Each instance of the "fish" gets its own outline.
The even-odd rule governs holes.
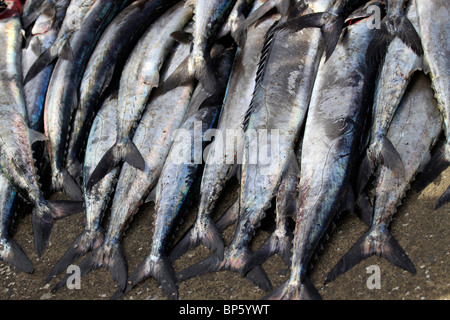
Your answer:
[[[118,14],[111,22],[102,34],[93,52],[90,57],[81,81],[78,106],[74,118],[67,148],[66,167],[73,178],[80,178],[82,165],[79,159],[83,159],[83,155],[89,126],[104,97],[107,93],[114,74],[120,72],[126,59],[130,52],[147,28],[168,8],[178,1],[146,0],[138,0],[131,3]]]
[[[449,36],[450,19],[448,15],[450,12],[450,4],[446,1],[439,0],[430,2],[416,1],[416,7],[419,20],[419,26],[422,44],[424,51],[425,71],[431,75],[432,85],[440,109],[443,116],[445,141],[441,147],[433,154],[431,159],[425,167],[417,182],[416,188],[420,192],[433,181],[450,165],[450,123],[450,98],[449,94],[450,90],[450,60],[449,55],[450,51]],[[450,186],[439,199],[435,206],[437,208],[450,201]]]
[[[101,267],[105,267],[110,271],[118,289],[123,291],[126,287],[128,274],[127,267],[121,243],[121,237],[147,196],[156,185],[173,141],[173,135],[180,126],[186,114],[194,88],[194,84],[190,84],[173,89],[174,90],[150,99],[133,137],[133,141],[141,152],[145,160],[145,167],[143,171],[126,163],[121,167],[112,202],[108,227],[103,243],[94,250],[79,264],[81,276]],[[189,54],[189,45],[180,45],[173,56],[166,72],[172,72]],[[55,292],[66,284],[67,276],[51,289]],[[163,79],[166,73],[162,74]]]
[[[22,79],[21,53],[22,47],[22,28],[19,14],[21,7],[21,1],[10,1],[7,8],[0,13],[0,44],[4,51],[4,59],[0,59],[0,85],[3,89],[0,98],[0,119],[6,123],[0,129],[0,165],[2,172],[19,194],[33,204],[32,221],[36,254],[40,257],[48,243],[51,231],[55,220],[81,211],[82,207],[79,202],[57,201],[46,200],[41,190],[32,152],[32,143],[41,140],[46,140],[44,135],[29,128],[27,121],[27,114],[23,90]]]
[[[64,271],[72,264],[88,252],[100,246],[104,239],[105,233],[101,225],[102,220],[113,193],[118,176],[120,172],[119,168],[115,168],[102,179],[96,186],[89,190],[86,189],[86,184],[90,175],[105,152],[114,144],[116,137],[117,95],[117,89],[104,101],[93,122],[90,131],[86,148],[85,158],[83,162],[83,196],[85,212],[85,224],[83,232],[77,237],[64,255],[58,261],[53,267],[48,274],[45,283],[49,283],[52,278]]]
[[[57,37],[58,31],[60,27],[66,11],[69,4],[68,0],[58,1],[51,6],[49,10],[44,11],[36,20],[31,31],[31,35],[26,47],[23,52],[22,59],[23,74],[26,74],[31,66],[36,60],[42,52],[51,47]],[[31,80],[24,85],[24,90],[26,103],[30,125],[30,128],[42,132],[43,130],[43,116],[44,102],[48,86],[53,69],[54,63],[49,65]]]
[[[0,228],[0,260],[9,264],[26,273],[33,274],[34,268],[32,263],[18,243],[12,238],[11,231],[11,226],[12,226],[15,213],[15,202],[17,202],[17,193],[12,186],[9,180],[0,171],[0,219],[1,223]]]
[[[66,157],[66,147],[69,136],[73,113],[78,103],[78,91],[87,62],[99,37],[108,24],[118,12],[123,4],[110,0],[99,0],[93,5],[83,21],[80,29],[74,32],[70,40],[70,45],[73,55],[73,60],[57,59],[47,90],[44,108],[44,131],[48,139],[47,146],[49,156],[51,172],[51,188],[52,192],[62,191],[74,200],[82,200],[82,194],[80,186],[68,172],[65,167]]]
[[[94,0],[71,0],[69,5],[66,10],[62,24],[57,36],[57,38],[51,47],[44,51],[34,63],[30,67],[28,71],[24,76],[24,84],[30,81],[44,69],[58,58],[69,60],[73,60],[74,55],[70,46],[70,39],[75,32],[80,29],[84,19],[92,7],[97,2]]]
[[[354,171],[360,159],[362,134],[372,100],[376,71],[376,66],[366,64],[365,57],[374,29],[367,28],[366,19],[348,26],[346,31],[327,61],[325,55],[320,64],[315,82],[304,130],[301,155],[301,166],[298,205],[295,227],[289,278],[262,299],[284,300],[321,299],[321,296],[308,277],[308,268],[312,257],[333,219],[345,210],[353,212],[354,202],[354,193],[353,189]]]
[[[285,29],[274,32],[270,31],[282,22],[276,21],[266,35],[260,57],[253,96],[246,114],[241,121],[245,135],[243,145],[240,186],[240,205],[239,218],[233,238],[225,248],[223,258],[215,254],[179,272],[177,276],[180,282],[197,275],[226,269],[238,272],[267,292],[272,288],[266,272],[259,266],[246,271],[247,262],[253,253],[248,246],[251,239],[275,196],[283,174],[288,166],[290,155],[294,154],[294,149],[307,112],[316,73],[323,51],[320,29],[310,28],[298,31]],[[317,1],[306,9],[305,13],[315,10],[324,11],[332,1]],[[256,152],[255,144],[258,148]]]
[[[184,2],[180,2],[171,8],[155,21],[142,37],[127,60],[121,75],[119,89],[119,111],[117,121],[118,132],[116,144],[111,147],[99,163],[90,178],[87,186],[88,190],[99,181],[109,171],[123,161],[141,170],[145,170],[145,162],[141,154],[132,141],[132,129],[137,125],[151,93],[153,89],[159,86],[160,80],[160,69],[168,53],[176,41],[169,35],[173,32],[180,30],[190,21],[193,15],[192,7],[184,6]]]
[[[422,69],[423,63],[423,57],[418,55],[399,38],[394,38],[388,45],[383,61],[381,65],[375,90],[371,136],[367,153],[361,164],[360,168],[358,183],[359,194],[375,170],[377,166],[383,165],[386,166],[400,175],[404,175],[403,163],[398,153],[386,135],[395,112],[403,97],[409,82],[415,72]],[[415,1],[411,1],[406,12],[406,19],[412,23],[413,27],[418,29],[418,19],[415,5]]]
[[[194,6],[194,30],[192,34],[184,33],[184,36],[177,33],[173,33],[179,41],[192,42],[192,54],[189,59],[170,77],[164,81],[161,85],[163,92],[167,91],[191,81],[198,80],[207,91],[214,95],[217,85],[212,66],[211,61],[210,51],[220,32],[227,20],[237,0],[196,0],[194,1],[187,1],[186,6]]]
[[[400,154],[405,167],[405,175],[400,177],[387,167],[382,167],[374,188],[373,205],[369,214],[373,217],[370,227],[343,258],[342,257],[328,275],[325,283],[328,283],[363,260],[373,255],[377,255],[385,258],[394,265],[407,271],[414,275],[416,271],[414,264],[388,229],[391,220],[415,177],[423,165],[430,157],[430,151],[438,139],[442,129],[442,117],[438,109],[430,79],[423,72],[419,72],[414,77],[397,111],[387,134],[390,139]]]
[[[274,32],[281,29],[287,28],[291,28],[298,30],[309,27],[316,27],[321,29],[324,40],[325,51],[326,59],[327,59],[331,56],[338,41],[344,25],[345,19],[355,10],[359,7],[368,0],[335,0],[328,10],[321,12],[314,12],[309,14],[296,16],[289,19],[283,23],[279,24],[273,31]]]
[[[265,35],[270,27],[280,16],[276,14],[260,22],[258,26],[250,26],[244,47],[239,47],[236,56],[222,111],[218,122],[215,141],[208,147],[208,156],[205,162],[205,167],[201,178],[199,207],[194,225],[182,239],[175,245],[170,254],[170,259],[174,261],[184,254],[187,250],[192,249],[201,243],[219,256],[223,256],[223,241],[218,231],[214,226],[211,215],[214,211],[216,203],[228,180],[235,175],[239,174],[243,147],[243,120],[251,101],[256,79],[256,73],[258,66]],[[264,1],[256,1],[254,11],[260,5]],[[231,140],[232,146],[228,145]]]
[[[178,299],[178,289],[174,269],[165,252],[172,233],[183,213],[191,201],[196,182],[201,174],[202,164],[197,158],[199,143],[195,141],[200,135],[202,139],[201,152],[205,149],[206,143],[203,139],[208,130],[214,127],[222,107],[223,96],[227,85],[235,50],[231,47],[226,48],[221,45],[216,45],[211,52],[216,71],[218,82],[221,86],[217,90],[215,95],[204,95],[205,90],[201,84],[197,86],[190,103],[185,119],[177,132],[159,178],[156,191],[154,232],[150,253],[136,269],[129,278],[124,292],[119,292],[112,297],[116,299],[130,291],[135,285],[149,277],[154,277],[169,299]]]
[[[291,159],[290,166],[283,176],[277,191],[275,213],[276,213],[275,222],[275,229],[261,246],[252,256],[248,261],[246,269],[251,269],[258,265],[264,263],[267,259],[275,254],[279,254],[285,264],[289,266],[292,253],[293,233],[292,226],[294,222],[293,219],[298,209],[298,204],[297,199],[300,195],[299,193],[300,173],[302,140],[300,138],[295,151],[296,159]]]

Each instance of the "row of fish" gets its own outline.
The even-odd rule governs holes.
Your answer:
[[[121,298],[140,282],[150,277],[155,278],[169,299],[178,299],[178,283],[207,272],[234,270],[268,292],[266,299],[321,299],[320,295],[308,277],[310,263],[335,219],[343,212],[356,212],[368,226],[368,230],[330,272],[327,283],[371,255],[378,254],[397,266],[415,274],[414,265],[387,227],[415,177],[421,191],[444,171],[450,162],[449,14],[450,6],[446,0],[391,0],[387,1],[307,0],[144,0],[124,1],[102,0],[29,0],[0,2],[1,80],[0,131],[1,242],[0,259],[32,274],[34,266],[10,234],[17,203],[25,200],[31,208],[35,251],[39,258],[47,247],[55,220],[81,212],[85,213],[85,228],[45,278],[49,282],[79,260],[81,276],[98,268],[108,268],[118,288],[112,298]],[[124,232],[144,202],[154,201],[155,220],[150,252],[130,275],[121,242]],[[279,254],[290,269],[288,281],[275,289],[261,264],[274,254]],[[211,251],[210,257],[177,273],[172,262],[201,244]],[[212,219],[227,184],[235,177],[239,184],[238,198],[219,220]],[[248,245],[267,213],[272,212],[274,232],[255,253]],[[195,222],[176,244],[171,243],[179,222],[193,203],[199,203]],[[225,246],[221,231],[233,224],[237,225],[231,242]],[[72,200],[48,200],[51,194],[63,192]],[[450,186],[435,206],[443,206],[450,198]],[[66,285],[69,274],[52,287],[53,292]],[[101,227],[106,213],[110,214],[106,231]]]

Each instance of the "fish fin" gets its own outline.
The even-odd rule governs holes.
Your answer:
[[[422,43],[420,37],[415,28],[411,22],[408,18],[404,17],[396,34],[400,40],[413,50],[418,56],[422,56],[423,54]]]
[[[276,254],[279,254],[280,256],[286,264],[286,265],[290,265],[290,261],[292,253],[291,250],[292,249],[293,233],[291,232],[287,232],[281,236],[278,234],[272,233],[269,237],[257,251],[252,256],[248,261],[244,271],[249,270],[264,263],[267,259]]]
[[[391,34],[384,32],[380,29],[373,30],[373,35],[368,46],[369,50],[366,51],[365,60],[366,63],[369,69],[373,67],[376,68],[381,64],[385,57],[388,49],[389,43],[395,38]]]
[[[78,185],[81,185],[83,169],[83,165],[77,158],[73,158],[70,163],[71,164],[66,165],[66,168],[69,173],[71,177],[73,177],[76,182],[77,180]]]
[[[208,54],[206,54],[204,62],[205,62],[203,66],[200,68],[195,68],[194,73],[195,77],[207,92],[213,94],[217,91],[218,85],[218,81],[215,74],[214,68],[212,63],[211,58]]]
[[[251,13],[249,15],[245,20],[241,22],[238,28],[233,32],[232,31],[232,36],[235,41],[242,49],[245,45],[247,34],[248,29],[259,20],[264,17],[264,16],[275,8],[274,1],[267,1],[261,5]]]
[[[19,245],[11,238],[2,239],[2,246],[0,246],[0,261],[2,261],[13,266],[22,271],[29,274],[33,273],[34,269],[32,262],[30,260]]]
[[[430,160],[425,166],[420,176],[417,180],[416,189],[419,192],[423,191],[426,187],[438,177],[450,164],[450,160],[445,158],[445,145],[441,145],[432,156]]]
[[[100,246],[104,239],[104,230],[100,228],[94,231],[88,230],[84,230],[81,235],[77,237],[64,255],[58,261],[50,271],[45,280],[45,283],[48,283],[54,277],[64,271],[72,264],[77,261],[80,257],[84,255],[88,252],[95,249]]]
[[[62,178],[62,188],[64,193],[74,200],[81,201],[83,198],[83,194],[79,185],[78,184],[65,168],[61,168]]]
[[[152,202],[156,202],[157,191],[157,187],[154,187],[147,197],[145,201],[145,203]]]
[[[416,271],[415,268],[409,257],[389,231],[384,232],[381,236],[378,232],[376,236],[370,230],[364,234],[348,252],[344,255],[330,272],[325,281],[325,284],[333,280],[338,276],[344,273],[365,259],[375,254],[384,258],[394,265],[407,271],[415,275]]]
[[[116,284],[119,290],[124,290],[127,283],[127,266],[122,246],[118,244],[106,247],[104,242],[102,245],[97,248],[79,264],[80,271],[80,275],[83,276],[96,269],[103,267],[107,268]],[[62,287],[65,286],[70,275],[66,276],[50,290],[51,292],[55,292]]]
[[[171,75],[161,82],[159,86],[154,90],[153,97],[165,94],[173,89],[183,85],[186,85],[194,81],[194,75],[190,67],[190,61],[189,63],[190,56],[188,56],[174,71]]]
[[[40,38],[35,37],[31,43],[31,48],[32,52],[36,55],[40,55],[42,52],[42,43],[40,39]]]
[[[404,165],[401,157],[395,147],[389,139],[384,135],[382,142],[381,156],[384,166],[397,173],[404,177],[405,174]]]
[[[30,81],[49,65],[54,61],[56,60],[58,56],[55,49],[56,48],[50,47],[42,53],[29,69],[23,81],[23,85],[24,85]]]
[[[132,166],[142,171],[145,169],[145,161],[140,152],[136,146],[133,141],[129,140],[127,143],[126,147],[126,151],[124,159],[125,163],[126,162]]]
[[[246,248],[243,250],[239,250],[239,258],[237,259],[232,255],[228,257],[226,256],[224,260],[216,255],[213,255],[181,271],[176,274],[177,280],[181,282],[191,278],[211,272],[217,272],[221,270],[228,269],[237,272],[252,282],[259,287],[266,291],[271,290],[272,286],[268,277],[263,268],[259,266],[257,266],[245,273],[243,268],[246,264],[246,261],[250,258],[252,254],[250,249]]]
[[[215,223],[217,230],[222,231],[226,229],[229,226],[236,222],[238,218],[239,214],[240,202],[238,198]]]
[[[307,277],[302,277],[300,285],[291,285],[287,282],[281,285],[267,295],[262,298],[264,300],[323,300],[318,291],[312,283]]]
[[[344,18],[339,16],[334,19],[332,23],[326,24],[321,28],[323,36],[325,48],[325,61],[327,61],[332,54],[339,40],[341,34],[344,27]]]
[[[30,143],[33,144],[38,141],[47,141],[48,139],[48,137],[44,134],[38,131],[34,130],[30,128],[29,127],[29,131]]]
[[[163,255],[157,259],[153,259],[150,261],[147,259],[140,263],[132,274],[128,279],[126,288],[122,291],[117,291],[110,299],[117,299],[128,293],[136,284],[150,277],[153,277],[161,287],[163,291],[170,300],[178,300],[178,287],[174,269],[168,257]]]
[[[208,249],[220,257],[223,257],[224,246],[222,237],[211,219],[209,218],[202,220],[202,225],[206,220],[206,224],[201,227],[202,232],[198,230],[201,229],[195,224],[187,233],[172,249],[169,256],[171,261],[174,261],[180,257],[189,250],[194,248],[201,244],[205,245]]]
[[[374,170],[374,164],[371,160],[367,153],[366,154],[361,162],[358,172],[357,181],[356,180],[357,194],[361,194],[366,186]]]
[[[46,205],[33,208],[32,219],[32,224],[33,228],[35,249],[39,258],[47,246],[54,223],[55,220],[64,218],[70,215],[82,212],[84,210],[83,206],[83,202],[76,201],[54,200],[48,200]]]
[[[435,207],[435,210],[439,209],[441,206],[449,202],[450,202],[450,185],[446,190],[438,200],[438,201]]]
[[[74,61],[74,54],[69,42],[70,41],[66,41],[61,47],[58,52],[58,58],[69,61],[70,62]]]
[[[184,44],[188,44],[192,42],[193,40],[193,35],[190,33],[183,31],[175,31],[170,34],[170,36],[178,42]]]
[[[363,222],[369,227],[371,226],[373,217],[373,207],[369,200],[369,198],[367,194],[364,193],[360,193],[357,199],[358,215],[362,222]]]
[[[145,169],[145,161],[142,156],[135,144],[130,140],[128,140],[122,148],[118,143],[114,144],[105,154],[99,162],[94,170],[91,175],[86,186],[87,190],[89,190],[105,176],[115,167],[122,161],[126,162],[130,165],[142,171]]]

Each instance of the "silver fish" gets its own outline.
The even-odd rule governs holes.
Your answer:
[[[75,178],[80,176],[82,166],[79,159],[83,159],[86,137],[89,132],[88,128],[96,111],[98,111],[99,105],[108,89],[113,77],[114,73],[118,73],[119,68],[131,51],[134,45],[140,38],[145,31],[160,15],[178,0],[167,1],[159,0],[138,0],[133,2],[121,11],[111,22],[102,34],[91,56],[84,72],[79,91],[79,101],[72,125],[69,142],[67,148],[66,167],[69,173]]]
[[[414,265],[392,234],[388,230],[389,225],[400,204],[416,175],[425,162],[429,159],[431,149],[437,140],[442,129],[442,118],[438,109],[429,78],[421,72],[413,78],[413,79],[391,123],[387,136],[398,151],[404,164],[405,174],[401,177],[387,167],[382,167],[375,185],[373,207],[368,208],[373,216],[370,228],[336,265],[327,277],[326,282],[331,281],[354,266],[361,261],[375,254],[385,258],[394,265],[415,275],[416,271]]]
[[[44,130],[48,140],[47,147],[50,160],[51,174],[51,188],[53,192],[63,191],[73,199],[82,200],[81,190],[78,184],[70,175],[65,168],[66,146],[69,135],[73,112],[77,105],[78,95],[78,90],[86,64],[92,51],[102,32],[121,8],[121,4],[112,0],[98,0],[86,15],[80,29],[74,32],[70,40],[70,44],[73,55],[73,60],[57,59],[49,84],[45,101],[44,118]]]
[[[443,171],[449,166],[450,162],[450,76],[450,43],[448,40],[450,37],[450,3],[444,0],[426,1],[416,0],[416,6],[419,19],[419,26],[424,50],[425,70],[431,75],[432,84],[439,107],[443,116],[445,137],[444,145],[435,153],[430,161],[425,168],[417,184],[420,192]],[[435,207],[439,207],[450,200],[450,186],[441,197]]]
[[[328,61],[322,60],[314,86],[305,127],[302,145],[299,209],[297,214],[289,279],[264,298],[266,299],[320,299],[320,295],[308,278],[307,271],[311,258],[334,217],[344,210],[352,210],[353,205],[352,174],[359,158],[359,149],[364,125],[366,121],[368,107],[371,100],[369,92],[373,88],[376,68],[366,65],[365,60],[366,51],[373,35],[373,30],[369,29],[364,19],[357,23],[349,26],[344,36],[338,43]]]
[[[422,69],[423,61],[423,57],[418,55],[399,38],[394,38],[388,45],[376,86],[373,109],[373,116],[371,134],[371,140],[368,147],[367,154],[362,163],[358,181],[358,190],[361,191],[376,168],[378,166],[382,164],[395,171],[400,175],[404,175],[404,170],[400,156],[386,136],[389,127],[396,110],[406,90],[408,84],[414,72]],[[415,1],[411,1],[408,7],[406,17],[412,24],[414,28],[418,29],[418,19],[415,6]]]
[[[195,140],[201,136],[203,141],[204,134],[213,127],[216,122],[222,107],[223,98],[231,69],[235,51],[221,46],[212,48],[212,55],[213,63],[218,64],[216,74],[221,88],[216,88],[216,96],[206,96],[206,100],[198,97],[204,97],[205,90],[201,84],[197,86],[192,98],[185,118],[177,133],[161,172],[156,191],[155,212],[155,224],[151,251],[144,261],[140,264],[129,278],[127,287],[124,291],[124,295],[139,282],[151,276],[156,279],[169,299],[178,299],[178,288],[173,267],[166,254],[168,241],[183,211],[190,203],[196,184],[201,173],[202,163],[196,159],[199,150],[194,150],[200,147],[202,152],[206,146],[204,141],[201,147]]]
[[[103,243],[80,263],[81,276],[97,268],[107,267],[120,290],[125,289],[128,274],[126,263],[121,244],[121,237],[128,224],[139,209],[145,198],[156,185],[173,141],[172,135],[180,126],[186,114],[194,87],[192,83],[185,86],[181,86],[171,91],[150,100],[146,109],[133,137],[133,141],[141,152],[145,160],[145,170],[140,170],[126,163],[121,168],[112,205],[108,228]],[[183,44],[177,51],[170,65],[169,72],[189,55],[189,46]],[[55,291],[66,284],[67,277],[57,284],[52,290]]]
[[[216,139],[209,147],[208,157],[206,161],[201,180],[199,208],[194,226],[189,232],[172,250],[170,258],[174,261],[188,250],[202,243],[220,256],[223,256],[223,242],[211,219],[211,215],[226,183],[234,174],[240,172],[244,133],[242,129],[244,116],[248,112],[254,88],[258,66],[265,35],[272,24],[278,19],[279,15],[275,14],[262,21],[258,25],[251,26],[248,31],[246,43],[244,47],[238,49],[222,111],[217,128]],[[258,8],[265,1],[257,1],[254,8]],[[236,144],[230,139],[237,139]],[[227,145],[230,140],[233,146]]]
[[[117,92],[114,92],[106,99],[95,118],[92,124],[87,143],[86,150],[85,159],[83,163],[84,190],[85,224],[84,231],[78,236],[65,254],[55,265],[49,273],[45,281],[47,283],[56,275],[66,270],[68,266],[76,261],[82,256],[88,252],[96,248],[103,242],[104,236],[104,231],[100,224],[111,196],[120,171],[117,167],[110,172],[96,185],[90,190],[86,189],[86,182],[98,163],[105,153],[115,142],[117,130],[116,126],[117,110]]]
[[[136,127],[152,91],[160,82],[160,69],[175,40],[169,35],[176,31],[183,30],[184,26],[190,21],[194,13],[191,7],[184,7],[184,2],[180,2],[171,8],[153,23],[137,44],[127,61],[121,75],[119,89],[119,111],[117,122],[118,131],[116,144],[106,153],[91,176],[87,186],[88,190],[96,183],[109,171],[123,161],[141,170],[145,170],[145,162],[141,154],[132,141],[132,130]]]
[[[0,104],[0,119],[6,123],[0,129],[0,167],[15,189],[26,199],[34,205],[32,218],[36,253],[40,256],[47,245],[54,220],[77,212],[69,205],[75,203],[49,201],[45,200],[40,188],[37,175],[31,147],[33,141],[46,139],[43,135],[28,128],[27,116],[22,83],[21,51],[22,47],[21,21],[19,16],[20,6],[20,1],[9,1],[8,8],[0,13],[0,46],[5,49],[2,56],[7,59],[0,59],[0,85],[1,89]]]
[[[277,191],[282,175],[288,166],[289,155],[293,154],[297,139],[306,115],[316,74],[323,51],[320,30],[311,28],[297,32],[285,29],[274,32],[268,31],[262,51],[254,92],[250,107],[244,117],[243,124],[245,132],[240,188],[240,212],[235,234],[230,244],[225,248],[224,257],[214,255],[180,272],[178,277],[182,280],[207,272],[229,269],[240,273],[267,291],[271,289],[270,281],[262,268],[258,266],[247,272],[246,265],[252,253],[248,245],[254,232],[259,225]],[[333,1],[315,1],[308,7],[309,12],[325,11]],[[254,144],[257,144],[259,152],[255,152]]]

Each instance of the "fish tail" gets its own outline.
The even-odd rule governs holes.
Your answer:
[[[19,245],[12,239],[8,237],[8,238],[2,240],[2,244],[0,247],[0,260],[11,265],[24,272],[30,274],[34,272],[34,268],[32,263]]]
[[[333,280],[339,275],[344,273],[365,259],[375,254],[384,258],[394,265],[407,271],[413,274],[416,273],[415,267],[404,250],[401,247],[397,241],[390,232],[387,231],[374,233],[370,230],[364,234],[348,252],[344,255],[330,272],[325,281],[327,283]]]
[[[279,254],[283,260],[287,265],[290,265],[290,260],[292,253],[291,251],[292,247],[293,234],[291,233],[285,234],[281,236],[277,233],[272,233],[270,236],[248,261],[246,268],[249,270],[265,262],[267,259],[276,254]]]
[[[433,155],[429,162],[425,166],[420,176],[417,181],[416,188],[419,193],[423,190],[441,174],[450,164],[450,160],[445,157],[445,145],[442,145]]]
[[[240,252],[238,258],[232,255],[222,259],[216,255],[213,255],[181,271],[176,274],[177,280],[180,282],[187,280],[191,278],[205,274],[209,272],[217,272],[221,270],[228,269],[237,272],[252,282],[259,287],[266,291],[270,291],[272,287],[271,283],[265,271],[261,266],[257,266],[245,273],[244,269],[247,264],[248,259],[252,256],[251,250],[247,248],[238,252]]]
[[[288,282],[284,283],[262,298],[264,300],[322,300],[321,296],[315,287],[312,283],[307,277],[303,277],[300,284],[296,285],[292,285]]]
[[[75,180],[69,173],[65,168],[61,168],[60,173],[54,177],[53,191],[61,191],[74,200],[81,201],[83,197],[82,193],[81,188]]]
[[[71,53],[71,47],[67,44],[63,45],[59,51],[58,49],[58,45],[54,44],[43,52],[37,59],[29,69],[23,81],[23,85],[27,84],[30,81],[45,69],[51,64],[60,56],[63,58],[70,59]]]
[[[178,299],[178,287],[177,282],[172,264],[167,256],[161,256],[156,259],[147,259],[140,263],[128,280],[126,288],[123,290],[117,290],[110,299],[116,300],[127,294],[136,284],[152,276],[158,283],[168,298],[176,300]]]
[[[64,218],[70,215],[82,212],[84,210],[82,202],[76,201],[65,201],[49,200],[44,204],[34,207],[32,214],[32,223],[34,235],[34,243],[36,252],[39,258],[48,244],[50,236],[55,220]]]
[[[439,209],[441,206],[449,202],[450,202],[450,185],[446,190],[438,200],[438,201],[435,207],[435,210]]]
[[[173,72],[169,77],[162,81],[153,93],[153,98],[164,94],[180,86],[188,84],[195,80],[194,73],[190,67],[190,63],[189,59],[189,55]]]
[[[101,229],[92,231],[90,230],[85,230],[82,234],[78,236],[64,255],[60,259],[51,270],[44,282],[47,283],[54,277],[64,271],[72,264],[76,261],[82,256],[88,252],[95,249],[100,246],[103,242],[104,238],[104,231]]]
[[[224,247],[223,240],[218,229],[216,227],[211,219],[207,217],[206,224],[203,224],[202,230],[205,231],[200,231],[197,225],[194,225],[187,233],[173,248],[170,253],[170,260],[175,261],[188,251],[193,249],[201,244],[205,245],[208,249],[217,255],[222,258],[223,256]]]
[[[142,156],[135,144],[131,140],[127,139],[126,143],[117,143],[110,148],[105,154],[99,162],[97,166],[94,170],[86,185],[86,189],[89,190],[121,162],[123,161],[140,170],[145,170],[145,161]]]
[[[211,58],[209,54],[205,54],[203,61],[199,66],[195,67],[194,74],[195,78],[200,82],[204,89],[210,93],[215,93],[218,87],[218,83],[215,72],[212,62]]]
[[[325,49],[326,61],[330,57],[334,50],[338,42],[345,23],[345,19],[340,16],[333,16],[326,12],[322,13],[314,13],[303,15],[290,19],[274,28],[274,31],[284,29],[292,29],[296,31],[306,28],[313,27],[320,28],[324,39],[324,43]]]
[[[123,291],[126,287],[127,281],[127,266],[122,246],[119,244],[106,246],[105,242],[97,248],[79,264],[80,272],[80,276],[83,276],[96,269],[103,267],[107,268],[109,271],[118,288]],[[58,283],[52,288],[51,292],[55,292],[59,289],[66,285],[70,275],[67,275]]]

